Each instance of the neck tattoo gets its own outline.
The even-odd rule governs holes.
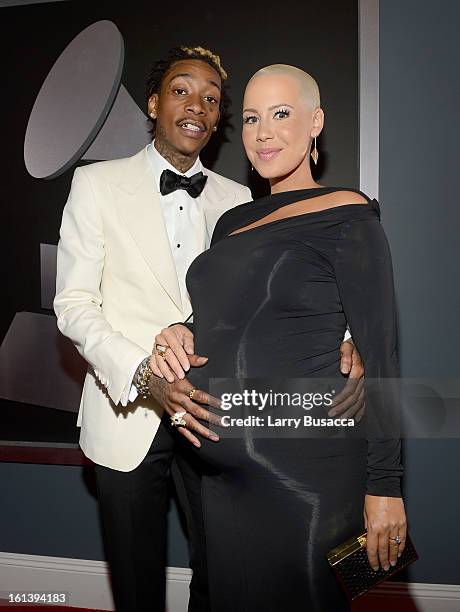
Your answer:
[[[172,147],[165,137],[163,132],[160,127],[155,134],[155,142],[154,146],[159,153],[165,159],[181,173],[184,173],[191,168],[198,157],[191,157],[180,153]]]

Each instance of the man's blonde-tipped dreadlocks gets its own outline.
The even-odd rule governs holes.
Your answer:
[[[228,76],[221,64],[220,56],[207,49],[200,46],[196,47],[189,47],[181,46],[182,50],[190,55],[200,55],[208,58],[214,63],[217,68],[222,80],[226,80]]]

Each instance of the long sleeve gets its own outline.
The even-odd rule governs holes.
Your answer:
[[[58,247],[57,265],[56,295],[54,305],[59,330],[72,340],[82,357],[90,364],[99,380],[107,389],[109,395],[114,403],[118,404],[123,398],[126,403],[132,380],[133,367],[148,354],[144,349],[124,336],[118,331],[114,330],[105,317],[102,310],[103,297],[101,291],[105,253],[104,228],[89,181],[83,168],[77,168],[74,174],[71,191],[64,210]]]
[[[400,407],[398,390],[399,368],[397,354],[397,334],[395,298],[391,257],[387,240],[379,219],[376,217],[349,221],[341,225],[341,232],[337,242],[334,266],[342,304],[356,346],[363,360],[365,369],[366,395],[365,419],[368,445],[367,466],[367,493],[372,495],[401,497],[400,481],[403,469],[400,460],[401,447],[399,422],[400,418]]]

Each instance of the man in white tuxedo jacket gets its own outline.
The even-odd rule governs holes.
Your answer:
[[[185,285],[185,273],[192,260],[208,246],[217,220],[228,209],[252,199],[248,188],[202,167],[198,154],[217,128],[222,104],[222,82],[226,76],[218,57],[206,50],[179,48],[171,51],[166,59],[155,63],[149,78],[149,114],[153,121],[155,141],[131,158],[93,164],[75,169],[71,190],[63,215],[58,252],[57,289],[54,305],[60,331],[72,340],[88,364],[78,419],[81,429],[80,444],[86,456],[95,462],[98,489],[107,556],[111,567],[114,596],[118,611],[165,611],[164,571],[168,473],[174,450],[173,437],[163,416],[163,406],[150,395],[144,397],[135,389],[140,367],[151,356],[155,335],[165,326],[189,318],[191,308]],[[200,568],[191,564],[194,571],[189,610],[207,611],[205,578],[199,576]],[[191,178],[188,192],[186,183],[174,190],[174,181],[184,177]],[[192,546],[192,557],[197,558],[202,552]],[[193,583],[199,584],[195,594]]]
[[[81,429],[80,444],[86,456],[94,461],[107,558],[111,568],[114,597],[118,612],[165,612],[165,561],[168,476],[178,437],[183,440],[177,460],[182,476],[196,495],[181,498],[188,519],[193,575],[190,591],[189,612],[209,612],[206,559],[202,527],[199,470],[196,455],[183,450],[192,438],[191,429],[211,437],[211,433],[192,417],[186,430],[177,430],[189,439],[174,436],[168,416],[181,409],[187,400],[189,416],[206,417],[206,411],[189,399],[186,379],[170,384],[151,375],[148,364],[156,333],[172,323],[186,320],[192,312],[185,284],[185,274],[192,260],[208,246],[217,220],[227,209],[251,200],[250,189],[203,167],[198,156],[218,126],[224,99],[222,84],[226,77],[218,57],[206,49],[181,47],[171,50],[166,59],[155,63],[148,81],[149,114],[153,123],[154,142],[133,157],[88,165],[75,169],[71,190],[63,215],[58,252],[55,310],[60,331],[72,340],[88,364],[78,419]],[[198,390],[193,399],[202,398]]]
[[[84,385],[78,420],[81,431],[80,444],[85,454],[97,464],[127,472],[137,467],[144,458],[154,438],[162,416],[162,409],[152,399],[139,396],[129,403],[129,397],[135,371],[142,359],[151,355],[155,336],[165,325],[187,319],[192,311],[185,289],[181,291],[185,274],[179,280],[160,200],[165,199],[157,189],[156,166],[170,167],[153,146],[149,146],[130,158],[92,164],[75,170],[71,191],[63,215],[58,252],[57,293],[54,304],[60,331],[72,340],[89,365]],[[216,221],[230,207],[250,201],[250,190],[205,168],[196,161],[208,180],[197,201],[185,203],[196,208],[195,234],[189,225],[184,229],[195,238],[197,255],[208,247]],[[174,248],[185,250],[185,245],[175,241]],[[179,194],[186,201],[190,197],[185,193]]]

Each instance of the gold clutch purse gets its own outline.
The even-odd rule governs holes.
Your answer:
[[[327,560],[342,586],[350,601],[365,593],[370,589],[418,559],[418,555],[408,534],[405,547],[395,566],[391,566],[387,572],[380,566],[376,572],[371,568],[367,556],[366,546],[367,532],[351,538],[327,553]]]

